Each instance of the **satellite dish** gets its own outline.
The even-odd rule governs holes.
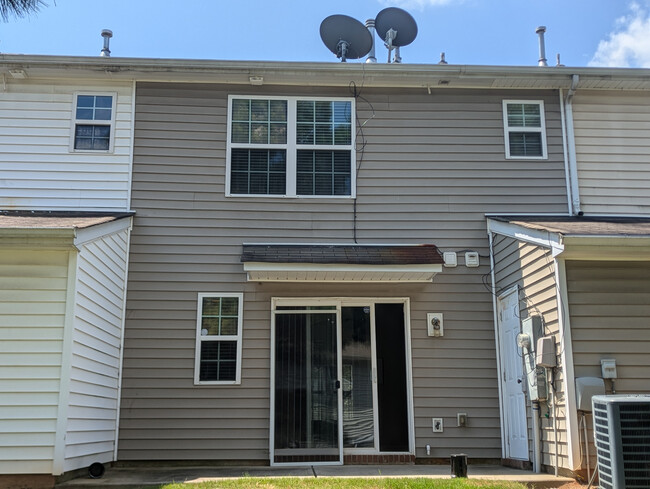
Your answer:
[[[344,15],[332,15],[323,20],[320,27],[320,32],[321,38],[328,49],[344,62],[348,59],[357,59],[366,55],[371,49],[373,42],[372,36],[366,27],[359,21],[351,17]]]
[[[396,48],[396,53],[395,62],[400,62],[399,51],[399,47],[408,45],[417,37],[417,24],[411,15],[407,12],[399,8],[393,7],[389,7],[379,12],[375,20],[375,25],[376,31],[379,36],[384,42],[389,51],[388,62],[390,62],[391,51]]]

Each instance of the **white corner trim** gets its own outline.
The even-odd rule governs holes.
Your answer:
[[[67,286],[63,337],[61,366],[59,380],[59,393],[52,470],[52,475],[61,475],[64,471],[66,437],[68,418],[69,397],[71,373],[71,362],[74,327],[74,320],[76,304],[76,293],[77,259],[79,253],[75,250],[68,253]]]
[[[487,221],[488,233],[495,233],[540,246],[551,249],[553,258],[564,251],[563,237],[558,233],[527,228],[516,224],[504,222],[492,219],[488,217]]]
[[[565,259],[555,258],[555,274],[558,308],[559,339],[561,351],[561,359],[564,370],[564,395],[566,402],[565,410],[566,410],[568,457],[569,468],[574,471],[581,468],[581,456],[580,437],[578,428],[577,407],[575,388],[575,378],[570,321]]]
[[[101,238],[132,228],[133,215],[127,218],[122,218],[112,221],[96,225],[86,228],[75,228],[74,246],[78,249],[84,245]]]
[[[502,458],[506,458],[506,439],[504,426],[506,422],[503,401],[503,391],[501,371],[500,343],[499,338],[499,328],[497,307],[497,303],[495,267],[493,243],[493,232],[488,232],[489,240],[492,288],[493,319],[494,323],[495,346],[496,354],[498,389],[499,402],[500,430]]]

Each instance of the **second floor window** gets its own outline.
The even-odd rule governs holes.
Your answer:
[[[72,145],[74,151],[110,151],[112,148],[112,135],[115,109],[114,104],[115,99],[114,95],[77,94],[75,99],[74,116],[74,124]]]
[[[229,101],[228,154],[227,195],[283,196],[287,197],[320,196],[349,197],[354,195],[353,99],[272,98],[230,96]]]
[[[503,110],[506,158],[543,159],[547,158],[544,110],[543,101],[521,101],[505,100],[503,104]]]

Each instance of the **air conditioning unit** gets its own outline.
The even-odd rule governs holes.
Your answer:
[[[615,489],[650,488],[650,395],[611,395],[607,396],[597,395],[592,398],[594,433],[598,467],[600,489]]]

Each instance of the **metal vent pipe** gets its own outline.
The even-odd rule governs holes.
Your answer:
[[[112,38],[113,34],[111,30],[107,29],[103,29],[101,32],[101,36],[102,36],[104,40],[103,44],[103,48],[101,51],[100,56],[105,57],[110,57],[111,52],[110,51],[109,46],[110,38]]]
[[[539,55],[538,66],[543,67],[548,66],[545,51],[545,44],[544,35],[546,31],[546,26],[538,26],[535,32],[539,35]]]

